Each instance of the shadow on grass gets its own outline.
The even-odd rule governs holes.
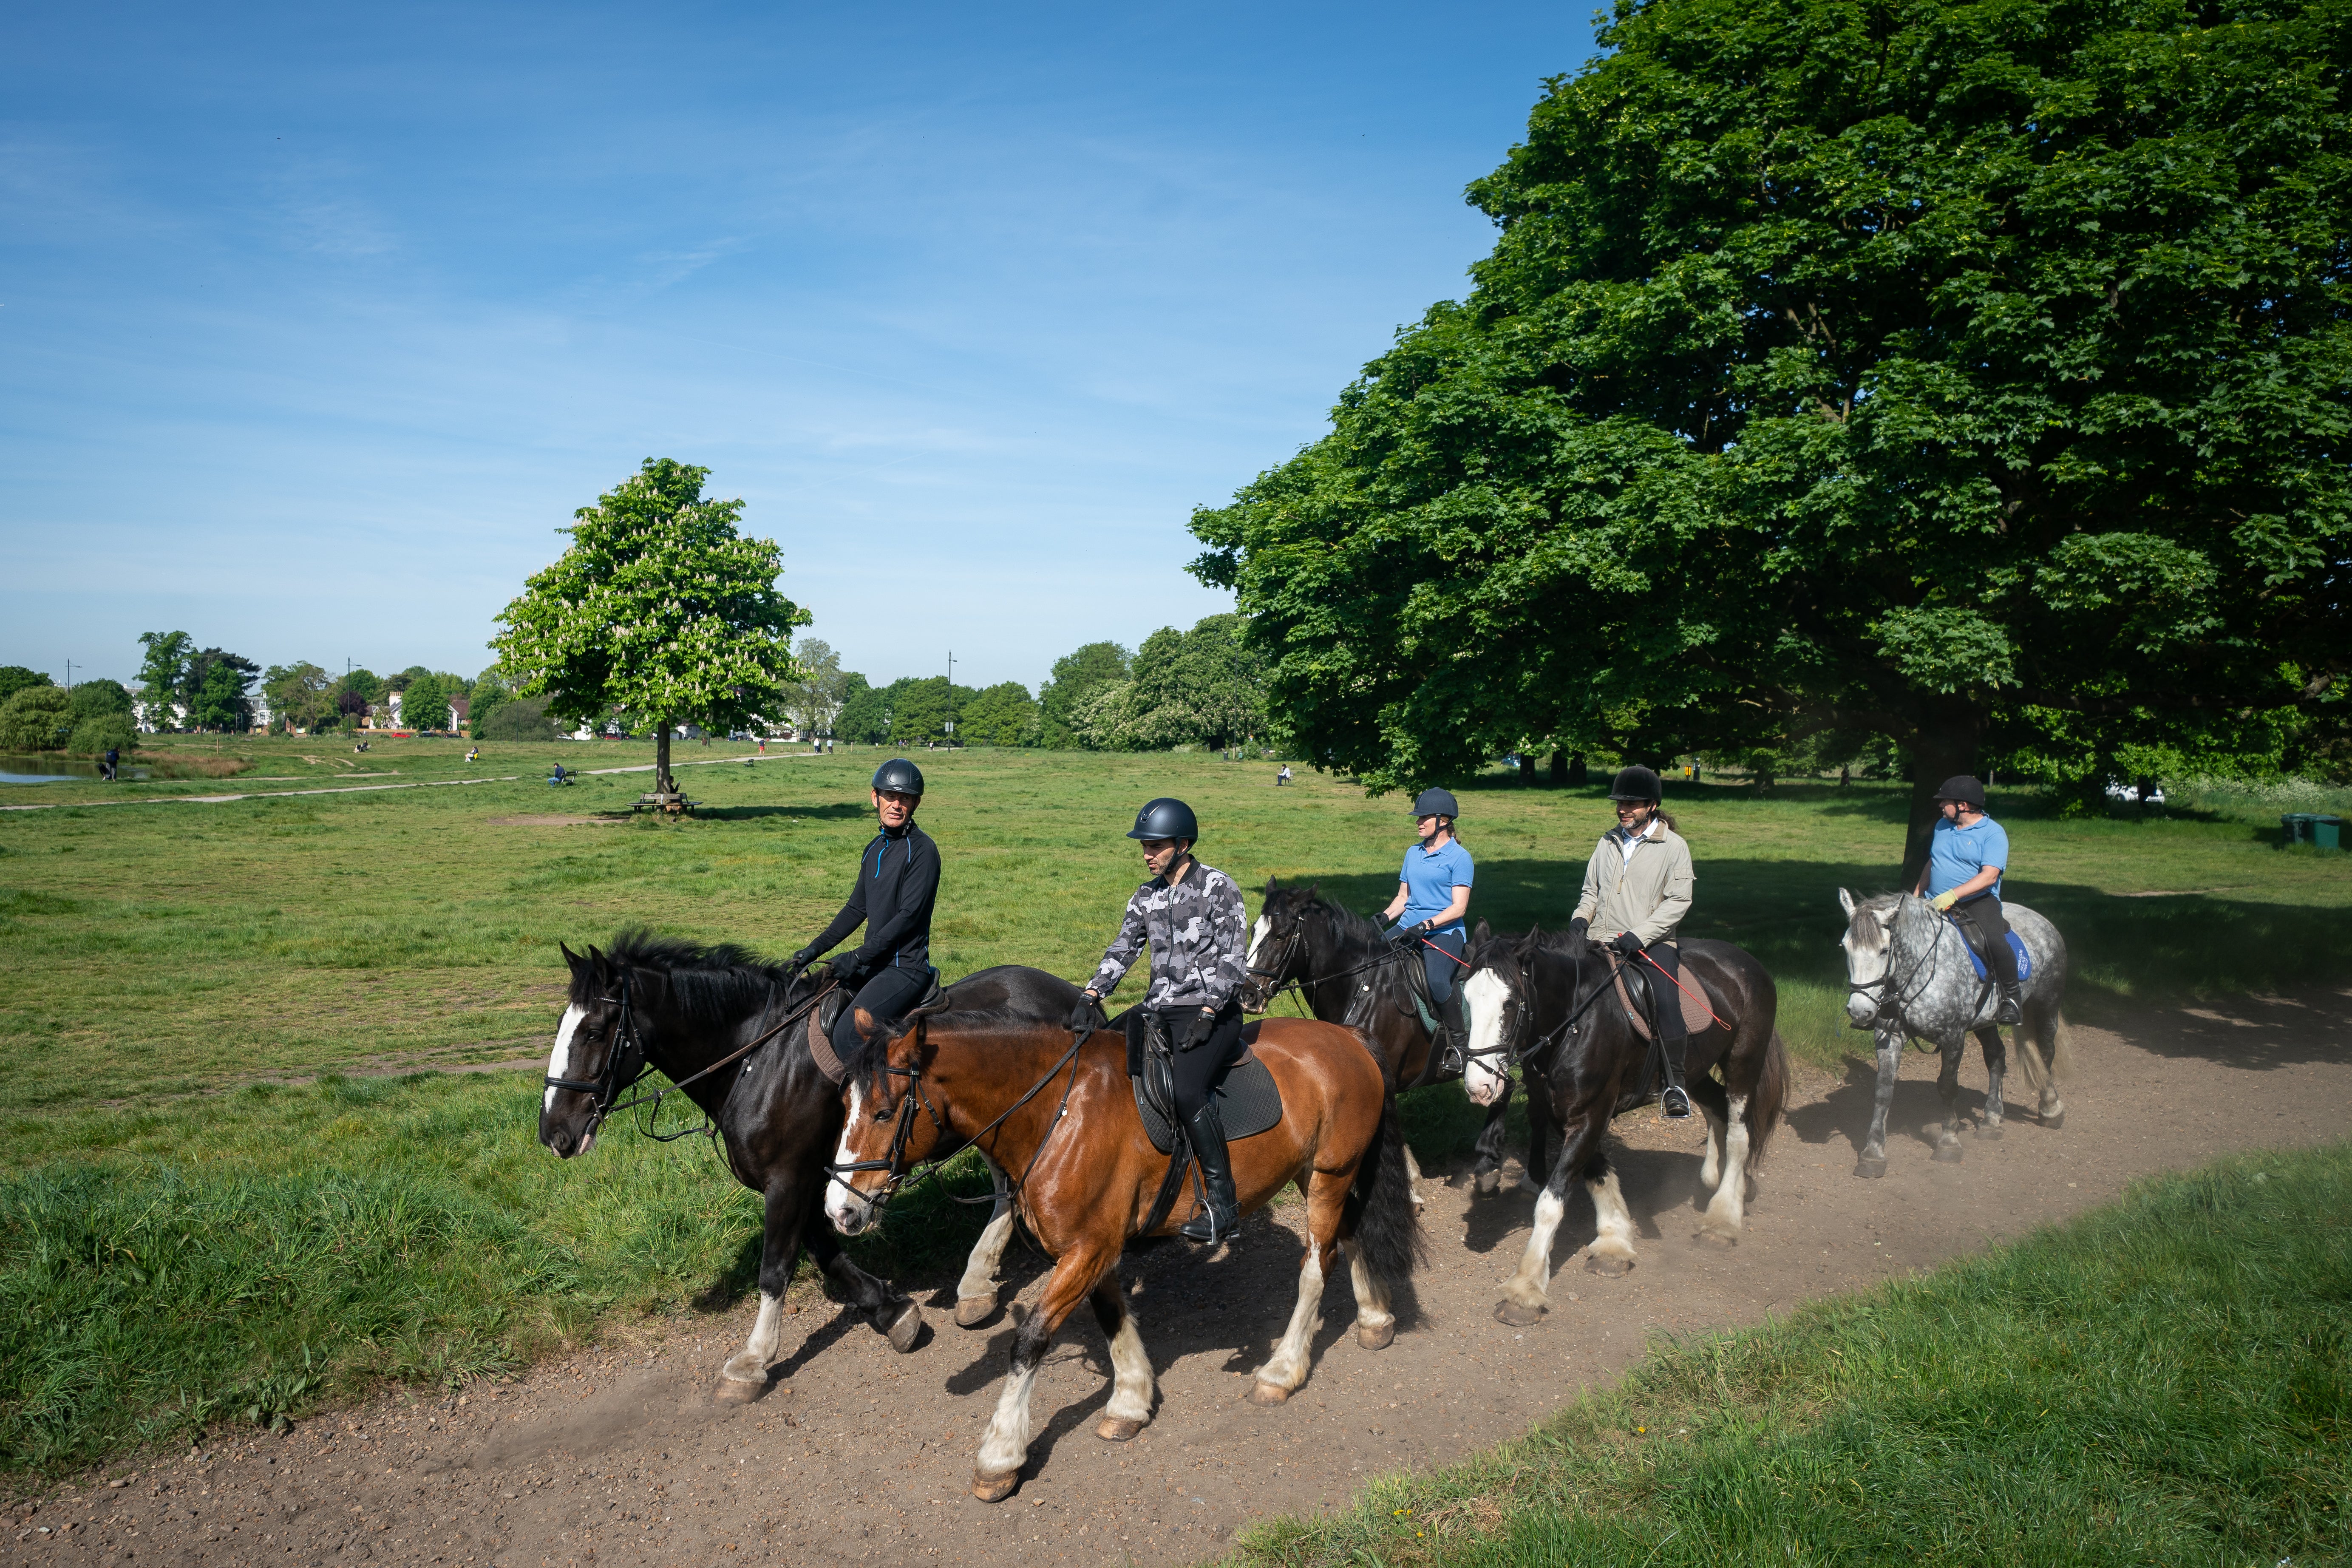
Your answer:
[[[864,804],[835,803],[821,805],[757,805],[697,806],[694,820],[705,823],[748,821],[781,817],[796,820],[835,821],[863,818],[871,815],[871,808]]]

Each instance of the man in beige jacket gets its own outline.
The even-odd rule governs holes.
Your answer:
[[[1653,770],[1637,764],[1620,771],[1612,788],[1619,825],[1601,837],[1587,865],[1581,895],[1570,922],[1570,934],[1604,943],[1630,960],[1644,953],[1666,976],[1650,975],[1654,1018],[1664,1058],[1665,1084],[1661,1098],[1661,1110],[1668,1119],[1687,1119],[1692,1108],[1683,1082],[1686,1037],[1678,994],[1678,954],[1673,938],[1692,904],[1694,876],[1688,845],[1674,831],[1672,819],[1661,811],[1662,784]]]

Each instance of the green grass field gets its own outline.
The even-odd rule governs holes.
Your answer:
[[[703,813],[686,823],[501,824],[502,817],[625,814],[649,775],[624,773],[551,790],[545,769],[644,766],[649,744],[497,746],[469,768],[457,742],[380,742],[363,756],[331,742],[188,741],[162,748],[187,764],[246,759],[234,778],[0,787],[0,805],[59,802],[58,809],[0,813],[0,1023],[10,1048],[0,1083],[0,1465],[51,1472],[130,1444],[401,1378],[441,1380],[516,1362],[620,1317],[731,1303],[751,1278],[758,1211],[698,1144],[608,1138],[592,1163],[563,1166],[535,1145],[536,1073],[561,1005],[560,939],[582,947],[632,921],[787,953],[831,916],[868,827],[863,784],[879,752],[682,768]],[[1360,909],[1384,903],[1409,835],[1404,803],[1311,774],[1277,792],[1271,767],[1209,758],[971,752],[926,755],[926,822],[947,858],[933,953],[949,976],[1010,961],[1079,976],[1093,963],[1139,872],[1124,830],[1140,799],[1174,792],[1200,809],[1203,856],[1254,889],[1269,875],[1312,879]],[[2058,821],[1997,793],[2019,847],[2012,896],[2049,912],[2076,948],[2078,1017],[2140,1001],[2228,994],[2352,973],[2352,860],[2277,848],[2264,802],[2219,800],[2159,821]],[[1889,886],[1901,844],[1902,796],[1892,786],[1787,785],[1766,800],[1732,788],[1680,788],[1671,802],[1697,856],[1700,902],[1687,933],[1729,937],[1759,952],[1781,982],[1783,1029],[1801,1054],[1831,1064],[1858,1038],[1842,1029],[1836,888]],[[1590,844],[1610,819],[1601,790],[1520,790],[1497,774],[1464,789],[1464,834],[1481,868],[1473,911],[1506,927],[1564,923]],[[1450,1089],[1414,1097],[1407,1128],[1425,1158],[1459,1152],[1476,1121]],[[866,1243],[872,1264],[906,1275],[938,1270],[977,1223],[960,1213],[925,1234],[939,1258]],[[534,1065],[474,1074],[417,1071],[529,1060]],[[681,745],[682,763],[742,751]],[[195,805],[182,798],[235,792],[257,798]]]
[[[1804,1307],[1783,1321],[1687,1344],[1661,1344],[1614,1390],[1584,1396],[1520,1440],[1433,1475],[1382,1480],[1339,1517],[1259,1525],[1243,1542],[1243,1560],[1262,1564],[1486,1565],[1599,1563],[1700,1568],[1732,1563],[1904,1562],[1945,1564],[2299,1564],[2344,1561],[2352,1549],[2352,1259],[2344,1216],[2352,1210],[2352,1144],[2244,1157],[2138,1184],[2121,1204],[1927,1276]]]

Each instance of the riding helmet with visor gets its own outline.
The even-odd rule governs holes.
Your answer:
[[[1986,801],[1983,787],[1979,780],[1970,775],[1957,775],[1947,780],[1940,785],[1934,797],[1937,802],[1949,801],[1979,812],[1984,811]]]
[[[1609,796],[1612,801],[1659,804],[1662,798],[1662,784],[1658,774],[1645,765],[1634,764],[1622,769],[1615,776]]]
[[[1182,801],[1171,797],[1160,797],[1146,803],[1138,813],[1134,826],[1127,837],[1140,840],[1168,839],[1196,840],[1200,833],[1194,812]]]
[[[1452,819],[1459,816],[1458,802],[1451,793],[1442,788],[1433,787],[1419,793],[1412,805],[1412,816],[1417,819],[1423,816],[1435,816]]]
[[[871,787],[877,792],[904,794],[921,798],[925,790],[923,775],[914,763],[903,758],[894,758],[879,765],[873,776]]]

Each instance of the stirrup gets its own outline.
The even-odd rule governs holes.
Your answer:
[[[1999,993],[1994,1021],[1996,1026],[2021,1026],[2023,1022],[2021,987],[2000,987]]]
[[[1685,1089],[1680,1084],[1670,1084],[1663,1090],[1660,1100],[1662,1114],[1668,1120],[1686,1120],[1694,1113]]]
[[[1231,1221],[1221,1223],[1213,1205],[1203,1204],[1202,1213],[1180,1226],[1177,1235],[1183,1239],[1200,1244],[1214,1245],[1226,1239],[1238,1228],[1238,1215]]]

